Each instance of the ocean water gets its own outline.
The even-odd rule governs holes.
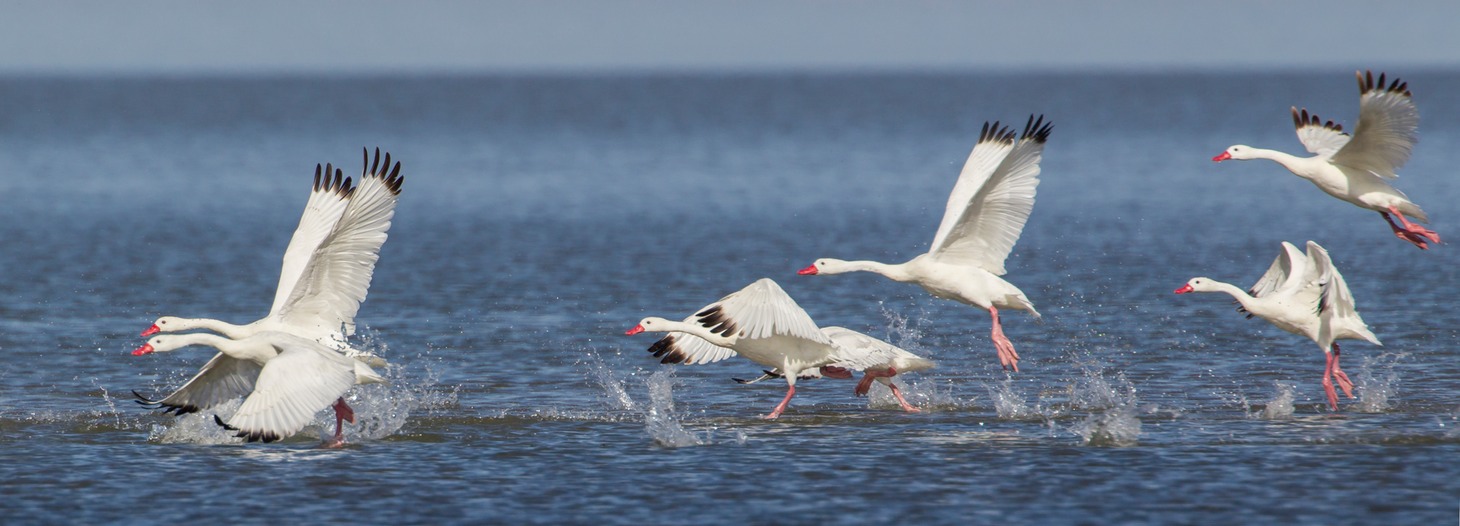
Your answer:
[[[397,78],[2,78],[0,86],[0,481],[0,516],[7,523],[183,522],[224,517],[254,522],[585,523],[1211,523],[1450,523],[1460,508],[1460,414],[1456,246],[1422,252],[1394,239],[1380,217],[1330,198],[1271,162],[1210,162],[1233,142],[1300,152],[1287,112],[1294,104],[1353,126],[1357,92],[1345,70],[1261,75],[678,75]],[[211,424],[211,412],[178,419],[132,404],[130,391],[156,396],[180,385],[212,354],[206,348],[133,358],[139,332],[164,313],[249,322],[268,310],[281,258],[318,162],[356,170],[360,149],[377,145],[403,162],[406,186],[359,322],[360,344],[389,358],[391,385],[360,388],[350,395],[360,417],[344,450],[317,449],[330,416],[283,443],[241,445]],[[818,256],[903,262],[927,248],[958,170],[985,119],[1021,123],[1033,112],[1054,120],[1034,212],[1006,266],[1046,319],[1008,312],[1003,325],[1024,359],[1017,375],[998,368],[985,313],[873,275],[796,276]],[[644,351],[654,338],[622,335],[644,315],[682,316],[762,276],[776,279],[819,323],[859,329],[937,361],[938,368],[899,380],[920,414],[903,414],[885,387],[856,399],[851,381],[806,381],[780,421],[760,420],[784,394],[784,382],[734,383],[760,369],[740,358],[703,366],[661,366]],[[1318,382],[1324,359],[1315,344],[1239,314],[1226,296],[1170,293],[1194,275],[1251,285],[1278,253],[1280,241],[1326,245],[1383,345],[1345,343],[1343,364],[1360,388],[1333,413]],[[1459,240],[1460,73],[1403,72],[1422,114],[1420,145],[1396,184],[1429,211],[1435,231]]]

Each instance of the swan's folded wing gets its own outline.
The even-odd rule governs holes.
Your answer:
[[[1321,317],[1340,318],[1357,318],[1353,297],[1342,275],[1333,264],[1329,255],[1324,248],[1315,243],[1310,241],[1307,246],[1309,256],[1315,266],[1315,274],[1319,276],[1321,291],[1320,301],[1317,306],[1317,312]]]
[[[179,415],[200,411],[249,394],[253,389],[262,367],[253,361],[235,359],[219,352],[192,378],[183,386],[163,399],[151,400],[138,396],[143,405],[166,408],[164,412],[174,412]]]
[[[1354,130],[1353,138],[1333,156],[1332,161],[1341,165],[1367,171],[1384,178],[1397,178],[1397,170],[1407,162],[1418,139],[1417,135],[1419,115],[1406,84],[1397,78],[1386,87],[1384,74],[1380,75],[1376,82],[1371,71],[1358,75],[1359,85],[1362,93],[1359,119]]]
[[[270,442],[287,437],[297,432],[314,419],[315,414],[326,408],[347,392],[355,382],[353,363],[341,356],[325,356],[329,351],[322,347],[317,350],[307,346],[287,345],[281,348],[282,352],[263,367],[254,390],[227,423],[238,431],[237,436],[253,441],[259,440]]]
[[[930,254],[941,261],[976,266],[996,275],[1005,275],[1004,262],[1020,236],[1034,204],[1043,150],[1052,126],[1044,121],[1041,115],[1037,121],[1032,115],[1021,136],[974,195],[968,198],[961,213],[946,231],[941,229]]]
[[[280,318],[291,325],[316,327],[324,334],[338,333],[343,325],[345,335],[353,334],[355,317],[361,304],[366,298],[381,246],[386,241],[403,179],[399,175],[400,165],[397,161],[392,169],[388,152],[382,167],[377,149],[375,163],[362,177],[335,229],[315,251],[300,281],[280,312]]]
[[[1350,136],[1342,131],[1342,126],[1332,121],[1323,121],[1315,114],[1311,114],[1305,109],[1300,110],[1294,106],[1291,110],[1299,140],[1309,152],[1326,158],[1331,157],[1350,141]]]
[[[652,345],[647,349],[656,358],[661,358],[661,364],[676,364],[691,365],[712,363],[736,356],[736,352],[730,349],[714,345],[703,339],[690,334],[679,332],[670,332]],[[694,321],[694,316],[684,321],[689,322]]]
[[[332,232],[346,208],[353,189],[351,179],[342,177],[342,173],[331,166],[323,170],[317,164],[314,186],[298,225],[283,256],[281,272],[274,301],[270,313],[275,313],[281,310],[298,283],[314,253],[324,239]]]
[[[835,342],[834,362],[830,365],[837,367],[859,371],[864,371],[870,368],[882,368],[891,367],[898,354],[898,348],[886,342],[859,332],[837,326],[829,326],[821,330]]]
[[[762,278],[741,290],[727,296],[696,313],[690,321],[704,326],[713,332],[729,337],[739,333],[744,338],[754,339],[767,338],[777,335],[789,336],[831,345],[831,340],[826,336],[804,310],[773,280]]]

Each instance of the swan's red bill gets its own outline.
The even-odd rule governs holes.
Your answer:
[[[1192,292],[1194,290],[1190,284],[1186,284],[1180,288],[1174,290],[1174,294],[1182,294]]]
[[[798,275],[815,275],[819,273],[815,265],[813,264],[797,272]]]
[[[1229,152],[1224,152],[1219,155],[1212,158],[1213,162],[1219,162],[1231,159],[1232,157]]]
[[[139,335],[142,337],[146,337],[161,332],[160,328],[154,324],[148,329],[144,331]]]
[[[145,344],[132,352],[132,356],[139,356],[149,354],[154,352],[153,346],[149,344]]]
[[[636,325],[636,326],[626,331],[624,335],[635,335],[645,331],[642,325]]]

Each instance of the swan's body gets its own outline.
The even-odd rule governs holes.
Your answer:
[[[354,421],[353,412],[341,397],[354,384],[382,383],[386,381],[365,363],[345,356],[313,340],[278,331],[263,331],[242,339],[235,340],[205,333],[156,336],[132,353],[139,356],[156,352],[167,352],[194,345],[212,346],[231,361],[228,367],[233,373],[211,379],[206,388],[190,391],[189,409],[205,408],[241,396],[247,396],[236,413],[225,423],[215,417],[220,424],[251,442],[256,441],[272,442],[292,435],[309,423],[318,411],[333,406],[336,412],[337,424],[334,444],[342,443],[342,424],[344,420]],[[218,368],[206,368],[188,384],[193,385],[209,374],[220,374]],[[189,391],[186,385],[180,392]],[[210,364],[219,360],[216,356]]]
[[[934,296],[975,306],[989,311],[992,321],[991,334],[1002,366],[1017,371],[1019,357],[1012,343],[1004,335],[999,318],[999,310],[1024,310],[1039,319],[1039,314],[1032,303],[1020,289],[1000,277],[1006,273],[1004,262],[1020,235],[1033,207],[1043,149],[1052,125],[1032,116],[1018,139],[1007,127],[985,124],[979,140],[973,149],[950,196],[944,216],[929,251],[902,264],[888,264],[871,261],[846,261],[824,257],[798,273],[805,275],[837,274],[860,271],[876,273],[896,281],[917,284]]]
[[[1296,175],[1309,181],[1327,194],[1360,207],[1378,212],[1385,218],[1396,236],[1422,249],[1428,248],[1428,242],[1440,243],[1438,234],[1409,221],[1406,216],[1428,223],[1426,213],[1402,192],[1390,185],[1386,180],[1397,178],[1397,170],[1407,162],[1417,141],[1418,113],[1406,84],[1397,79],[1386,86],[1383,74],[1375,81],[1371,73],[1357,73],[1361,94],[1359,119],[1352,136],[1343,132],[1342,126],[1295,107],[1291,109],[1298,137],[1312,157],[1301,157],[1273,150],[1234,144],[1212,161],[1263,159],[1274,161]],[[1391,215],[1398,217],[1400,224],[1396,224]]]
[[[829,367],[827,373],[836,374],[838,370],[866,368],[853,364],[842,364],[837,361],[842,358],[835,340],[820,329],[804,310],[772,280],[764,278],[701,309],[682,322],[655,317],[645,318],[626,333],[630,335],[646,332],[671,332],[648,349],[665,364],[694,364],[715,362],[738,354],[754,362],[783,372],[789,387],[785,399],[765,418],[774,419],[782,413],[795,393],[796,380],[806,372]]]
[[[908,402],[892,379],[900,374],[931,369],[936,365],[931,361],[881,340],[853,330],[831,325],[820,330],[836,344],[836,363],[822,368],[802,372],[801,380],[825,376],[843,378],[850,378],[850,370],[859,370],[865,373],[854,389],[854,395],[865,396],[874,380],[888,387],[903,409],[910,412],[921,411]],[[739,383],[748,384],[785,375],[777,368],[764,371],[763,376],[750,380],[735,379]]]
[[[1356,312],[1353,298],[1341,274],[1332,263],[1326,250],[1309,240],[1306,255],[1290,243],[1284,242],[1282,252],[1262,277],[1247,292],[1233,285],[1202,277],[1194,278],[1174,292],[1178,294],[1193,292],[1224,292],[1236,299],[1250,316],[1257,316],[1288,332],[1306,337],[1318,344],[1325,354],[1327,361],[1322,381],[1331,407],[1337,411],[1337,396],[1333,384],[1335,376],[1346,394],[1352,399],[1352,383],[1339,366],[1339,339],[1361,339],[1377,345],[1382,345]]]
[[[386,361],[348,346],[345,339],[354,332],[354,319],[361,303],[365,299],[380,249],[386,239],[403,180],[398,162],[392,166],[388,152],[382,165],[378,148],[373,165],[367,153],[359,187],[351,188],[351,181],[331,166],[322,173],[317,165],[314,187],[298,226],[284,255],[278,289],[269,315],[250,324],[238,325],[212,319],[162,316],[142,336],[201,329],[220,333],[232,340],[245,340],[262,333],[278,332],[310,340],[367,364],[379,367]],[[183,415],[221,402],[215,394],[237,392],[252,385],[251,375],[257,375],[259,369],[225,353],[216,354],[189,382],[171,395],[155,401],[138,395],[139,400]]]

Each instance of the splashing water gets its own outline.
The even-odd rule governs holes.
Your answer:
[[[1282,420],[1292,418],[1295,410],[1294,405],[1296,394],[1296,387],[1294,383],[1277,381],[1275,385],[1273,398],[1268,401],[1261,412],[1251,412],[1250,416],[1267,420]]]
[[[1358,399],[1353,410],[1364,413],[1381,413],[1391,409],[1396,395],[1399,378],[1393,367],[1409,354],[1405,353],[1384,353],[1378,356],[1366,356],[1359,370],[1355,383]]]
[[[997,413],[1000,418],[1011,420],[1031,421],[1047,418],[1046,411],[1036,403],[1031,404],[1019,393],[1015,389],[1012,378],[1005,378],[1002,382],[990,385],[987,390]]]
[[[659,370],[650,375],[645,382],[648,389],[650,401],[644,415],[646,431],[658,445],[670,448],[704,445],[710,442],[709,433],[696,433],[685,429],[675,411],[672,393],[672,387],[677,382],[671,370]]]
[[[1137,400],[1134,387],[1126,378],[1123,372],[1117,373],[1113,380],[1106,378],[1102,372],[1087,368],[1084,377],[1077,382],[1071,394],[1071,403],[1073,407],[1097,411],[1074,425],[1070,430],[1082,437],[1085,444],[1095,446],[1136,446],[1142,423],[1138,417]]]

